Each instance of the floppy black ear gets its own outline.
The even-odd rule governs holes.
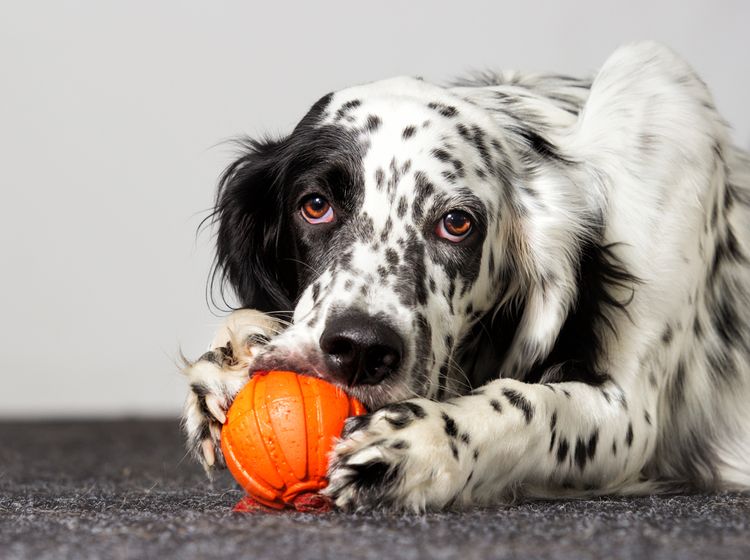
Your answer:
[[[281,151],[283,142],[279,141],[246,139],[241,142],[244,153],[226,169],[220,180],[213,217],[218,224],[214,276],[231,285],[242,306],[267,311],[290,311],[293,302],[296,298],[297,282],[285,203]]]

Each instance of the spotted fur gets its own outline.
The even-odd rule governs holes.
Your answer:
[[[515,73],[483,74],[443,88],[418,79],[396,78],[347,89],[322,97],[288,137],[246,142],[244,152],[222,177],[214,216],[218,225],[217,270],[246,306],[290,320],[288,324],[245,315],[214,341],[213,353],[186,369],[193,389],[184,414],[190,445],[206,463],[216,464],[216,421],[252,370],[284,367],[331,379],[319,341],[337,315],[355,311],[370,321],[384,323],[404,341],[399,368],[375,384],[353,383],[346,389],[365,403],[372,414],[351,420],[331,457],[329,493],[339,507],[356,510],[383,507],[416,511],[492,503],[524,495],[548,497],[659,491],[685,485],[702,488],[750,487],[750,307],[748,245],[750,238],[750,158],[731,145],[705,85],[682,59],[658,44],[640,43],[617,49],[592,80]],[[302,195],[323,192],[336,208],[337,218],[332,226],[311,228],[300,220],[298,206]],[[435,223],[456,207],[472,215],[475,230],[465,242],[453,244],[435,236]],[[261,331],[269,339],[240,337],[241,357],[236,359],[237,331]]]

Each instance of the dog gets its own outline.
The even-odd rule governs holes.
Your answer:
[[[350,419],[330,458],[328,496],[344,511],[384,509],[416,512],[490,504],[521,498],[556,498],[750,487],[750,157],[729,142],[727,130],[704,83],[681,57],[658,43],[641,42],[618,48],[591,79],[509,72],[480,74],[444,87],[413,78],[388,79],[328,94],[317,102],[287,137],[243,141],[243,153],[222,175],[212,219],[217,225],[215,279],[232,286],[243,308],[231,314],[205,355],[185,368],[190,388],[183,419],[189,447],[208,470],[221,465],[220,428],[232,399],[254,370],[293,369],[337,383],[366,405],[370,414]]]

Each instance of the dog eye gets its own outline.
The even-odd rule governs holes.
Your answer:
[[[328,201],[323,197],[317,194],[313,194],[304,199],[301,206],[301,213],[303,217],[308,223],[313,224],[329,223],[333,221],[334,217],[333,209]]]
[[[465,212],[458,210],[453,210],[446,214],[438,223],[436,227],[436,234],[440,237],[453,242],[459,242],[466,238],[472,231],[472,224],[471,217]]]

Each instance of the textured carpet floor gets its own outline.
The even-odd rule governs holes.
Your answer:
[[[209,485],[199,468],[185,458],[176,422],[122,422],[0,423],[0,559],[25,558],[250,558],[279,560],[289,558],[564,558],[674,558],[687,559],[750,558],[750,496],[737,494],[607,499],[567,502],[541,502],[465,512],[409,516],[328,514],[320,516],[301,514],[242,516],[229,511],[241,494],[226,476]]]

